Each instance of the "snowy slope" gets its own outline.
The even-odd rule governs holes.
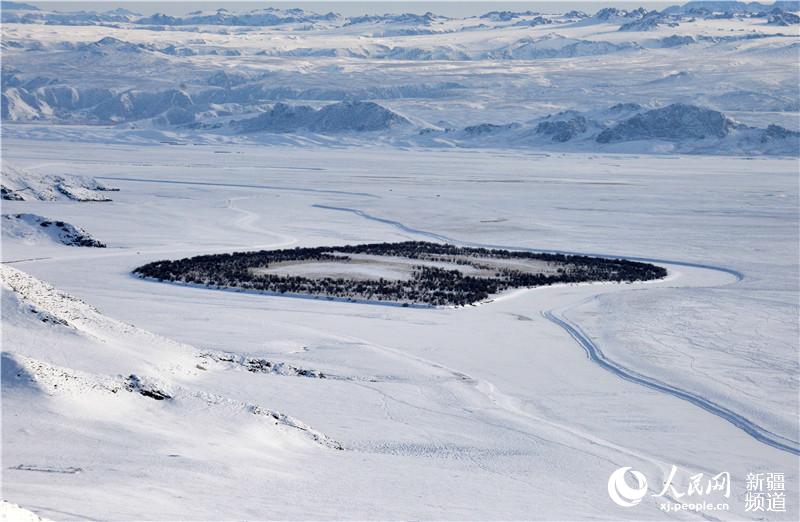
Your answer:
[[[34,513],[15,504],[3,500],[0,506],[0,515],[4,521],[5,520],[23,522],[47,522],[48,519],[41,518]],[[3,2],[3,9],[6,9],[5,4],[9,4],[13,2]]]
[[[62,221],[54,221],[38,215],[27,214],[2,214],[2,233],[5,241],[20,241],[33,245],[43,241],[47,241],[68,246],[98,247],[102,249],[105,245],[92,237],[83,229]]]
[[[0,179],[2,186],[2,199],[13,201],[38,200],[45,201],[70,200],[82,202],[106,202],[111,200],[107,193],[118,190],[106,186],[93,178],[71,175],[42,175],[5,164],[2,168],[2,175]]]
[[[239,403],[190,384],[202,370],[200,353],[193,348],[150,333],[107,317],[82,301],[11,267],[3,266],[0,275],[4,284],[3,307],[7,328],[21,337],[59,338],[59,330],[81,348],[74,354],[65,346],[56,354],[47,347],[20,352],[4,352],[3,375],[4,394],[25,394],[34,402],[37,396],[87,395],[85,402],[98,402],[108,408],[116,396],[122,397],[123,408],[135,410],[137,403],[126,399],[123,391],[148,399],[180,404],[190,412],[205,404],[211,417],[248,414],[256,416],[255,426],[261,425],[279,441],[303,440],[304,436],[324,446],[340,449],[340,445],[296,419],[257,405]],[[54,358],[71,366],[60,366],[49,363]],[[105,414],[100,411],[96,422],[102,422]],[[177,383],[178,379],[188,381],[188,386]],[[201,414],[195,421],[202,421],[202,407]]]

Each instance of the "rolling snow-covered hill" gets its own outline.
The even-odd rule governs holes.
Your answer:
[[[242,431],[256,425],[276,439],[303,443],[306,439],[327,448],[341,449],[340,445],[296,419],[257,405],[241,403],[212,393],[193,383],[203,372],[212,371],[199,364],[206,356],[190,346],[183,345],[108,317],[82,301],[11,267],[4,266],[0,271],[5,325],[19,338],[38,337],[41,343],[38,351],[48,360],[54,359],[45,340],[62,338],[66,332],[72,346],[81,348],[72,357],[67,350],[59,358],[65,366],[54,365],[39,359],[29,349],[26,354],[3,351],[3,395],[18,396],[33,409],[45,406],[49,398],[81,397],[85,404],[98,405],[98,410],[82,412],[81,416],[87,423],[96,422],[99,429],[107,421],[107,430],[120,422],[113,411],[115,404],[129,415],[153,415],[153,411],[145,406],[147,400],[169,401],[183,405],[172,412],[176,421],[187,427],[193,424],[198,428],[207,422],[225,422],[230,415],[240,419]],[[261,445],[267,450],[273,442]],[[66,416],[70,414],[68,409],[61,413]],[[23,468],[32,463],[19,463]],[[63,472],[54,467],[51,472]]]
[[[348,17],[304,10],[266,8],[242,12],[223,9],[178,15],[141,15],[121,9],[102,13],[39,10],[20,5],[4,10],[2,118],[9,133],[29,133],[32,125],[55,123],[70,126],[70,130],[39,126],[37,132],[83,132],[92,139],[124,141],[303,143],[325,144],[330,134],[347,134],[350,145],[385,144],[425,146],[514,147],[552,149],[596,150],[637,152],[676,151],[709,154],[791,155],[798,150],[795,132],[800,131],[796,82],[800,32],[796,1],[768,5],[731,2],[705,2],[660,10],[603,8],[592,14],[497,11],[474,17],[454,18],[431,14],[395,13]],[[625,122],[596,121],[591,115],[614,104],[638,104],[656,112]],[[721,132],[698,132],[689,109],[673,109],[691,106],[737,123]],[[509,140],[499,140],[496,132],[453,134],[430,141],[413,137],[420,131],[470,129],[486,124],[508,127]],[[588,122],[543,120],[549,114],[580,112]],[[71,31],[48,30],[68,25]]]

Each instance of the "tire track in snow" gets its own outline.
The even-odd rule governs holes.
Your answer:
[[[628,381],[680,398],[726,420],[742,430],[758,441],[773,447],[796,455],[800,455],[796,442],[774,433],[747,419],[727,408],[695,394],[681,389],[654,378],[645,376],[608,359],[602,351],[581,328],[553,310],[542,312],[542,316],[564,329],[586,352],[590,360],[601,367]]]
[[[281,246],[287,246],[298,243],[298,240],[294,237],[272,231],[269,231],[255,225],[261,216],[258,213],[238,207],[234,202],[253,199],[258,196],[243,196],[226,199],[225,207],[241,215],[233,224],[238,228],[245,231],[260,234],[268,234],[283,239]]]
[[[727,421],[761,443],[795,455],[800,455],[800,443],[772,432],[741,415],[704,397],[631,370],[608,358],[598,346],[576,325],[554,310],[542,311],[543,317],[566,331],[581,347],[593,363],[627,381],[679,398]],[[664,264],[709,270],[723,273],[733,276],[738,282],[744,279],[744,273],[730,268],[702,263],[644,257],[618,256],[600,253],[591,253],[491,244],[458,240],[441,234],[411,227],[401,222],[372,215],[356,208],[316,204],[312,207],[328,210],[348,212],[365,219],[389,225],[408,233],[460,245],[473,247],[506,249],[537,253],[549,253],[571,255],[580,255]]]
[[[448,374],[456,380],[462,382],[496,407],[501,410],[511,414],[518,419],[524,419],[524,424],[537,428],[547,426],[560,432],[567,433],[588,443],[638,459],[649,462],[660,469],[665,476],[670,467],[668,463],[655,457],[624,447],[598,436],[529,412],[520,407],[518,400],[498,390],[494,384],[484,379],[477,379],[463,372],[423,357],[410,354],[402,350],[373,342],[365,339],[349,335],[336,335],[308,327],[307,329],[325,334],[331,338],[360,345],[378,352],[414,363],[423,367]],[[589,454],[586,450],[569,444],[562,440],[548,438],[543,434],[537,434],[517,429],[507,424],[491,422],[483,418],[480,423],[515,432],[535,440],[551,443]],[[435,410],[399,399],[372,386],[361,383],[354,383],[359,386],[370,389],[386,398],[413,408],[444,416],[463,418],[452,413]],[[595,453],[594,457],[603,457]]]

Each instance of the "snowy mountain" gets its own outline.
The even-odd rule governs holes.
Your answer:
[[[428,26],[438,21],[444,21],[448,19],[442,16],[438,16],[430,12],[427,12],[421,15],[410,13],[376,15],[368,15],[351,17],[346,20],[345,25],[374,24],[394,24],[414,26]]]
[[[537,16],[539,13],[530,10],[522,12],[518,12],[505,10],[506,11],[491,11],[479,16],[480,19],[490,20],[496,22],[506,22],[518,19],[527,16]]]
[[[563,113],[551,118],[549,117],[537,124],[535,128],[535,133],[548,138],[554,142],[563,143],[574,139],[587,132],[590,124],[586,117],[575,113]]]
[[[702,140],[708,137],[722,138],[728,135],[735,123],[719,112],[700,107],[680,104],[675,104],[666,107],[647,111],[628,118],[601,132],[596,138],[599,143],[608,143],[649,139],[675,139],[679,140],[694,139]]]
[[[763,13],[775,9],[790,11],[800,11],[800,2],[796,0],[778,0],[771,4],[755,2],[705,0],[689,1],[684,5],[668,7],[662,11],[666,13],[700,14],[707,13],[723,13],[727,14],[738,13]]]
[[[234,126],[244,133],[263,132],[285,133],[290,132],[307,131],[325,134],[345,132],[381,131],[409,123],[405,118],[377,104],[370,102],[348,101],[326,105],[318,110],[308,106],[292,106],[281,103],[275,105],[268,111],[254,118],[235,121]]]
[[[734,121],[720,112],[704,107],[682,104],[674,104],[650,110],[635,103],[623,103],[604,109],[583,112],[565,111],[532,121],[503,124],[483,124],[470,126],[460,130],[447,129],[443,131],[424,129],[420,134],[420,142],[433,145],[444,139],[447,143],[470,147],[496,147],[501,146],[528,149],[532,147],[544,150],[624,150],[630,152],[653,152],[669,142],[669,150],[698,154],[774,154],[791,156],[800,152],[800,133],[775,125],[764,128],[751,127]]]
[[[771,25],[786,27],[800,24],[800,16],[794,13],[781,10],[776,8],[769,12],[768,24]]]
[[[50,12],[37,9],[30,9],[26,7],[18,7],[10,10],[3,8],[0,14],[0,20],[4,23],[59,25],[77,26],[88,25],[97,25],[123,23],[129,23],[137,20],[141,16],[123,9],[103,12],[86,11],[68,12]]]
[[[39,10],[36,6],[29,4],[18,2],[3,0],[0,4],[0,9],[5,10],[21,10],[34,11]]]
[[[482,133],[462,132],[466,143],[497,146],[544,146],[580,144],[582,149],[649,140],[673,140],[698,142],[693,150],[742,153],[734,139],[721,139],[711,150],[698,143],[707,140],[691,133],[677,136],[656,132],[628,140],[621,122],[594,114],[612,100],[657,108],[681,103],[723,112],[741,123],[737,136],[747,127],[764,130],[773,125],[795,132],[798,100],[790,68],[780,82],[768,84],[757,74],[736,73],[725,77],[700,63],[736,63],[738,69],[778,70],[797,56],[795,3],[785,2],[769,6],[731,2],[701,2],[659,11],[636,7],[601,7],[592,16],[576,11],[563,14],[497,10],[473,17],[449,18],[432,12],[343,16],[300,9],[205,10],[179,15],[142,15],[119,9],[103,13],[13,9],[4,11],[2,118],[5,124],[40,125],[49,123],[94,129],[109,128],[114,141],[188,141],[249,140],[256,131],[271,134],[331,134],[366,131],[381,135],[380,143],[413,143],[421,129],[429,139],[441,130],[447,143],[463,129],[496,125],[517,136],[508,143],[490,137],[500,131]],[[46,33],[49,26],[82,26],[73,33]],[[546,115],[573,111],[581,117],[543,121]],[[757,151],[762,142],[754,137],[747,149]],[[76,71],[92,71],[92,81]],[[607,131],[599,141],[587,138]],[[779,153],[773,139],[767,149]],[[640,72],[628,64],[644,64]],[[467,106],[456,100],[473,99]],[[469,73],[487,68],[484,75]]]
[[[607,54],[637,48],[636,44],[628,42],[614,43],[583,40],[570,38],[557,34],[549,34],[544,37],[536,39],[530,38],[521,39],[502,48],[487,53],[486,58],[521,60],[528,60],[562,58],[570,58],[582,56],[591,56]]]
[[[641,7],[632,10],[620,9],[612,7],[605,7],[607,8],[602,8],[594,14],[593,19],[606,22],[611,21],[618,21],[626,19],[642,19],[648,12],[645,8]]]
[[[308,12],[298,8],[285,10],[273,8],[257,9],[242,13],[233,13],[223,8],[208,12],[196,11],[183,16],[174,16],[157,13],[149,16],[145,16],[120,8],[103,12],[88,11],[72,12],[43,11],[24,4],[15,4],[11,2],[3,2],[16,5],[10,9],[4,6],[2,16],[3,23],[41,23],[51,25],[76,25],[126,23],[153,26],[185,26],[208,25],[231,26],[273,26],[287,24],[301,24],[323,22],[341,22],[342,17],[335,13],[320,14]]]
[[[662,25],[667,25],[671,27],[675,27],[679,25],[679,22],[675,21],[669,17],[655,11],[644,14],[641,18],[622,24],[618,30],[623,32],[644,31],[651,31],[655,30]]]
[[[286,24],[300,24],[322,22],[335,22],[341,20],[341,16],[335,13],[319,14],[308,12],[298,8],[284,10],[273,8],[258,9],[242,13],[233,13],[223,8],[208,12],[197,11],[178,17],[161,14],[155,14],[151,16],[137,19],[135,23],[145,25],[182,26],[191,25],[255,26],[262,27]]]

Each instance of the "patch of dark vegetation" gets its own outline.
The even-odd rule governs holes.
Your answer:
[[[409,241],[398,243],[381,243],[332,247],[317,247],[207,255],[171,261],[152,262],[133,270],[138,276],[163,281],[282,294],[318,296],[351,300],[370,300],[431,306],[450,305],[461,306],[482,301],[504,290],[542,286],[560,283],[602,282],[629,282],[659,279],[667,275],[666,269],[651,264],[624,260],[574,255],[538,253],[481,248],[471,248],[426,242]],[[352,261],[351,255],[365,255],[408,259],[413,268],[408,279],[396,280],[335,277],[308,277],[264,272],[270,265],[307,262],[333,262],[345,265]],[[538,262],[547,270],[521,269],[520,262]],[[471,269],[472,275],[458,269],[442,268],[431,263],[444,263]],[[504,267],[502,261],[513,261]]]
[[[270,361],[262,358],[240,357],[225,353],[209,353],[200,354],[201,358],[219,362],[224,362],[238,364],[251,373],[270,373],[285,376],[296,376],[324,379],[328,377],[320,370],[302,368],[283,362]]]
[[[151,385],[143,383],[138,376],[131,374],[127,379],[125,385],[125,390],[132,392],[136,392],[143,396],[159,401],[172,399],[172,396],[165,392]]]
[[[248,358],[244,360],[244,367],[249,371],[253,373],[275,373],[281,375],[289,375],[316,378],[326,378],[325,374],[317,370],[300,368],[286,363],[280,362],[276,363],[264,359],[252,358]]]

